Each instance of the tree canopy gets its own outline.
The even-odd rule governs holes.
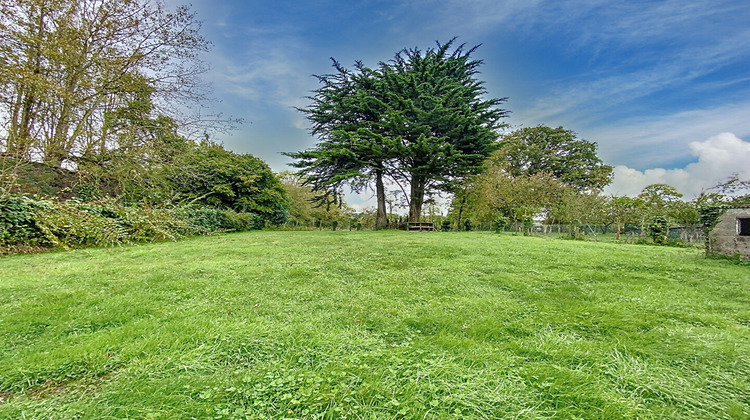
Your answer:
[[[317,76],[323,86],[315,91],[309,98],[313,103],[309,108],[300,108],[312,126],[311,132],[320,138],[318,145],[311,150],[286,154],[299,160],[292,165],[299,168],[305,184],[311,186],[316,195],[312,199],[329,209],[331,205],[340,205],[344,186],[348,184],[353,190],[359,190],[366,186],[370,178],[375,179],[378,202],[377,223],[379,229],[386,226],[384,177],[386,161],[392,158],[394,146],[386,136],[381,120],[384,110],[381,79],[378,73],[357,62],[353,71],[348,70],[334,60],[333,65],[337,73]]]
[[[502,140],[502,147],[493,155],[492,159],[502,163],[513,176],[532,175],[539,173],[548,173],[557,179],[581,191],[588,190],[600,190],[612,181],[612,167],[604,164],[596,154],[597,144],[578,138],[575,133],[562,127],[553,128],[546,126],[540,125],[535,127],[522,128],[504,136]]]
[[[453,191],[456,180],[479,171],[483,160],[495,147],[501,122],[508,112],[498,107],[505,99],[486,99],[483,83],[476,78],[481,61],[470,57],[476,47],[465,51],[464,45],[455,46],[453,40],[424,51],[415,48],[399,51],[390,62],[381,62],[376,69],[371,69],[358,62],[351,71],[334,62],[336,73],[317,77],[324,85],[313,93],[311,106],[301,109],[312,124],[312,133],[320,139],[313,149],[287,155],[299,159],[295,164],[307,178],[305,182],[321,193],[320,199],[328,199],[340,193],[345,184],[357,189],[375,180],[379,217],[385,214],[385,194],[383,179],[388,179],[401,187],[409,198],[409,221],[419,221],[426,194],[437,191]]]
[[[602,206],[603,197],[599,196],[600,190],[610,181],[612,168],[606,165],[596,156],[596,144],[578,139],[572,131],[559,127],[554,129],[546,126],[518,129],[502,137],[499,148],[486,159],[482,173],[469,178],[464,184],[462,190],[453,200],[452,213],[460,226],[462,216],[486,224],[500,218],[520,224],[526,224],[534,218],[544,217],[551,223],[577,224],[582,220],[593,220],[601,217],[604,213]]]
[[[499,129],[505,125],[500,122],[508,113],[497,107],[506,99],[484,99],[485,90],[482,81],[476,79],[481,61],[470,58],[476,47],[466,50],[462,44],[454,49],[452,40],[444,45],[438,43],[437,48],[425,50],[411,49],[399,51],[392,61],[381,66],[389,95],[388,119],[391,136],[400,140],[393,172],[396,178],[403,178],[410,185],[409,200],[411,221],[419,221],[425,194],[433,190],[451,192],[455,190],[455,181],[480,171],[484,159],[495,149]]]
[[[143,122],[158,115],[167,115],[184,130],[196,120],[179,112],[186,104],[204,100],[206,93],[198,77],[205,69],[198,55],[207,50],[208,44],[199,32],[199,24],[187,7],[179,7],[173,11],[166,10],[161,3],[144,0],[89,1],[71,0],[15,0],[0,2],[0,82],[0,114],[5,122],[7,136],[1,145],[6,153],[19,158],[38,159],[57,166],[85,155],[127,146]]]

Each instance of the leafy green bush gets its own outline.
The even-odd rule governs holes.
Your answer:
[[[252,213],[237,212],[230,209],[224,210],[211,207],[191,207],[182,207],[174,211],[175,216],[186,223],[190,226],[207,232],[228,230],[241,231],[261,229],[265,226],[265,222],[262,216]]]
[[[41,234],[38,240],[38,245],[65,248],[87,246],[109,246],[129,242],[128,233],[116,220],[93,214],[64,203],[56,203],[48,201],[37,201],[34,206],[34,221]]]
[[[668,229],[668,222],[666,218],[662,216],[654,216],[650,221],[647,227],[648,229],[649,235],[656,244],[666,244],[669,230]]]
[[[502,216],[497,216],[493,222],[493,226],[495,233],[499,233],[505,230],[510,224],[510,220],[508,217]]]
[[[130,240],[136,242],[143,242],[169,240],[175,240],[185,236],[213,233],[213,230],[209,231],[191,226],[184,221],[176,217],[172,210],[160,208],[152,208],[130,207],[126,209],[125,217],[121,218],[119,222],[122,227],[126,229]]]
[[[522,220],[524,232],[526,234],[530,233],[530,231],[534,224],[534,222],[533,218],[529,216],[525,216]]]
[[[111,199],[95,202],[82,203],[77,201],[56,202],[19,196],[2,196],[0,200],[0,246],[5,253],[27,247],[58,248],[64,249],[88,246],[109,246],[130,243],[169,240],[175,240],[185,236],[209,234],[222,231],[243,231],[263,228],[269,223],[263,215],[201,206],[188,206],[172,209],[143,206],[124,206]]]
[[[262,216],[252,213],[242,213],[231,210],[225,210],[221,212],[223,217],[222,225],[225,229],[237,231],[257,230],[262,229],[266,226]]]
[[[197,145],[179,156],[172,165],[165,167],[165,177],[170,187],[177,196],[205,206],[257,214],[270,224],[275,225],[283,224],[289,216],[288,205],[284,189],[278,178],[263,161],[249,154],[238,154],[224,149],[221,145],[206,142]]]
[[[185,207],[181,207],[173,211],[174,216],[188,224],[189,226],[206,231],[218,231],[224,229],[224,216],[223,211],[212,207],[201,207],[187,206]]]
[[[28,198],[20,196],[5,196],[0,198],[0,244],[9,244],[29,242],[33,238],[38,236],[39,232],[34,222],[34,214],[33,209],[34,201]]]

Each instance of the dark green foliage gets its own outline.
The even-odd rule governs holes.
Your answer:
[[[15,196],[0,196],[0,244],[5,243],[14,243],[23,242],[37,235],[38,231],[34,223],[33,201],[25,197]]]
[[[505,230],[510,224],[510,220],[507,216],[498,215],[493,222],[493,226],[495,233],[499,233]]]
[[[464,51],[464,44],[453,49],[454,40],[424,51],[417,49],[402,50],[388,63],[380,66],[388,91],[388,105],[387,122],[390,135],[401,140],[396,159],[398,168],[407,174],[407,181],[410,185],[410,221],[418,221],[425,194],[435,190],[454,192],[456,180],[462,179],[469,174],[478,173],[484,160],[496,147],[497,130],[505,125],[500,122],[508,112],[498,108],[506,99],[482,99],[486,92],[482,81],[475,79],[482,61],[473,59],[471,55],[477,47]]]
[[[223,210],[211,207],[192,207],[185,207],[175,210],[175,214],[179,219],[183,220],[190,226],[206,231],[220,231],[224,230],[243,231],[261,229],[264,227],[264,221],[259,215],[251,213],[239,213],[232,210]]]
[[[335,74],[317,76],[323,87],[317,89],[309,99],[313,102],[310,107],[300,109],[312,125],[312,134],[318,136],[320,141],[316,147],[310,150],[286,154],[298,160],[293,166],[300,168],[303,185],[311,187],[314,193],[313,200],[318,206],[324,205],[328,208],[342,205],[341,197],[344,185],[348,185],[357,192],[365,186],[370,178],[374,178],[377,199],[376,228],[386,228],[385,192],[383,178],[386,174],[386,162],[392,158],[395,145],[394,139],[389,138],[382,121],[385,106],[383,94],[384,89],[380,74],[358,62],[352,72],[334,61]]]
[[[496,130],[504,125],[499,122],[508,112],[497,108],[505,99],[482,99],[486,92],[481,81],[475,79],[482,62],[471,58],[474,48],[465,51],[462,45],[454,49],[452,41],[424,51],[417,49],[402,50],[389,62],[382,62],[375,71],[357,63],[353,72],[334,62],[337,73],[318,77],[324,86],[314,92],[311,106],[302,110],[312,124],[312,132],[321,138],[315,149],[287,155],[300,160],[293,165],[301,169],[307,183],[320,193],[318,200],[329,203],[337,203],[343,185],[348,184],[358,189],[374,178],[378,205],[379,226],[385,223],[385,195],[383,184],[384,177],[409,185],[410,222],[419,221],[426,194],[436,191],[453,191],[456,180],[478,171],[484,158],[493,150],[498,136]]]
[[[224,210],[222,213],[222,229],[236,231],[243,231],[264,229],[266,222],[261,216],[254,213],[246,213],[236,212],[232,210]]]
[[[441,226],[441,231],[447,232],[452,230],[452,223],[450,219],[446,218],[444,219],[443,220]]]
[[[647,227],[648,229],[649,235],[656,244],[666,244],[668,236],[668,220],[663,216],[654,216],[650,221]]]
[[[188,225],[198,229],[209,231],[216,231],[224,228],[224,211],[211,207],[195,207],[185,207],[175,210],[174,213],[177,218],[185,221]]]
[[[177,159],[178,165],[167,170],[166,178],[173,187],[177,195],[188,201],[222,209],[229,209],[239,212],[255,213],[270,224],[278,225],[285,222],[288,212],[283,188],[279,180],[264,162],[249,154],[239,154],[225,150],[222,146],[211,143],[203,143]]]
[[[525,232],[529,232],[533,226],[534,222],[533,218],[529,216],[525,216],[522,220],[523,224],[523,227]]]
[[[196,144],[177,135],[173,124],[167,119],[159,119],[150,126],[152,137],[148,143],[141,145],[138,153],[122,153],[118,150],[100,154],[80,163],[87,174],[87,179],[99,179],[94,185],[108,185],[117,197],[127,203],[161,206],[169,205],[180,206],[194,204],[226,210],[257,214],[266,224],[277,225],[284,223],[288,216],[288,206],[283,187],[277,177],[264,162],[249,154],[239,154],[226,150],[220,145],[208,141]],[[81,182],[84,186],[93,184]]]

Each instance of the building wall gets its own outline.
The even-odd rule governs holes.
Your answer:
[[[710,253],[733,255],[739,254],[743,259],[750,259],[750,236],[742,236],[738,235],[737,226],[737,218],[750,218],[750,208],[737,208],[735,209],[729,209],[721,216],[719,221],[716,226],[712,229],[709,235],[708,249]]]

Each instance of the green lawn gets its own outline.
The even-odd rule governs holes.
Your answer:
[[[750,266],[727,260],[706,259],[699,250],[573,241],[481,233],[335,232],[266,232],[233,234],[130,247],[81,250],[0,258],[0,418],[359,418],[741,418],[750,418]]]

